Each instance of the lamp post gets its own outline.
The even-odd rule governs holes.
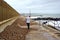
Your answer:
[[[31,10],[29,10],[29,15],[31,18]]]

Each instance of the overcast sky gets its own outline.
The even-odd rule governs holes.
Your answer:
[[[60,11],[60,0],[4,0],[16,10],[20,13],[29,13],[30,9],[31,11],[31,13],[38,13],[49,14],[47,13],[53,14],[51,13],[57,14],[58,13],[59,15]]]

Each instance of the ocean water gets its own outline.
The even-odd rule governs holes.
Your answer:
[[[56,18],[60,18],[60,14],[31,14],[31,16],[35,16],[46,17],[51,17]]]
[[[43,17],[49,17],[56,18],[60,18],[60,14],[44,14],[36,13],[33,13],[29,14],[22,14],[25,16],[31,15],[31,18]],[[59,30],[60,30],[60,21],[54,21],[56,22],[52,21],[49,21],[47,24],[52,26]],[[39,20],[39,21],[37,19],[38,24],[39,22],[40,21],[40,23],[46,22],[48,20]],[[54,27],[54,25],[55,25],[55,26]]]
[[[48,20],[50,21],[46,20],[37,20],[35,21],[39,23],[37,24],[44,24],[42,23],[47,21],[46,25],[51,25],[51,26],[56,28],[56,29],[60,30],[60,21],[56,21],[50,20],[52,21]]]
[[[27,16],[30,15],[35,17],[36,16],[45,17],[49,17],[60,18],[60,14],[48,14],[36,13],[25,13],[21,15]]]
[[[35,18],[40,17],[49,17],[56,18],[60,18],[60,14],[38,14],[40,15],[36,14],[31,15],[35,17]],[[47,24],[47,25],[51,25],[52,26],[59,30],[60,30],[60,21],[54,21],[50,20],[49,21]],[[47,21],[49,20],[47,20],[40,20],[41,24],[42,23]],[[37,21],[39,22],[38,19]],[[56,26],[54,26],[54,25],[55,25]]]
[[[46,24],[48,24],[54,27],[59,30],[60,30],[60,21],[51,21]]]

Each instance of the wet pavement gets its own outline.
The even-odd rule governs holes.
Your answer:
[[[26,36],[26,40],[60,40],[48,32],[49,31],[44,28],[44,27],[36,25],[35,24],[35,28],[38,27],[37,30],[33,31],[35,30],[29,32]],[[33,26],[32,27],[33,29]]]

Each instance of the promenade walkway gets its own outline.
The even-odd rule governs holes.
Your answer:
[[[41,26],[35,25],[30,27],[33,28],[38,29],[34,31],[30,31],[26,36],[26,40],[60,40],[60,38],[57,37],[53,34],[47,29]]]
[[[37,25],[31,25],[30,28],[31,31],[25,30],[29,32],[26,32],[26,35],[24,35],[25,38],[24,38],[25,40],[60,40],[60,37],[59,37],[53,33],[59,33],[59,31],[57,31],[51,28],[46,26],[46,27],[43,27],[43,26],[37,24]],[[21,32],[24,33],[24,28],[26,28],[27,29],[27,26],[22,26],[22,25],[20,25],[20,23],[18,23],[19,21],[16,20],[17,18],[4,24],[4,25],[0,26],[0,32],[2,32],[7,27],[8,24],[10,24],[10,26],[15,28],[14,30],[18,27],[20,27],[21,30],[19,31],[21,33]],[[31,30],[31,28],[36,30]],[[16,32],[18,33],[16,29]],[[15,35],[18,35],[18,34],[15,34]],[[11,25],[13,23],[13,25]],[[15,28],[16,25],[16,28]],[[13,37],[14,35],[12,36]],[[15,25],[13,26],[13,25]],[[22,31],[23,30],[23,32]],[[20,35],[21,36],[21,34]],[[16,21],[15,20],[16,20]],[[14,23],[13,22],[14,22]],[[13,30],[12,30],[13,31]],[[15,31],[14,31],[15,32]],[[13,32],[12,33],[13,33]],[[2,34],[3,35],[3,34]],[[21,40],[22,40],[22,39]]]

